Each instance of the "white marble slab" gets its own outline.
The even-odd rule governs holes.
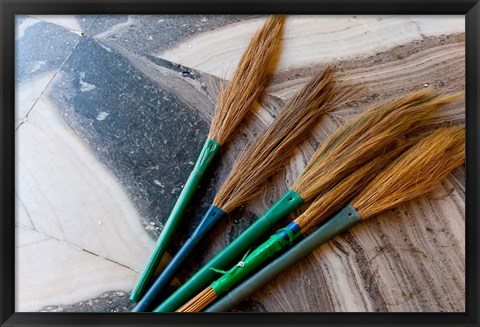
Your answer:
[[[77,16],[71,15],[31,15],[31,17],[57,25],[65,28],[69,30],[77,33],[81,33],[85,32],[86,29],[84,28],[79,24]]]
[[[46,88],[52,79],[55,75],[56,71],[51,71],[42,74],[22,83],[21,85],[17,85],[15,95],[15,127],[17,128],[22,123],[27,120],[27,115]]]
[[[132,284],[138,277],[138,273],[133,270],[82,250],[82,249],[50,236],[22,226],[16,226],[16,258],[15,311],[19,312],[32,311],[37,311],[49,304],[59,305],[72,303],[98,296],[107,291],[116,290],[128,292]]]
[[[16,168],[17,196],[25,208],[35,229],[48,235],[101,256],[138,270],[142,268],[154,243],[147,235],[140,222],[139,214],[121,186],[109,170],[98,161],[83,142],[73,132],[59,114],[56,108],[45,96],[40,99],[28,117],[28,121],[21,125],[16,134]]]
[[[464,16],[431,16],[426,18],[421,16],[287,16],[279,61],[277,65],[278,71],[340,60],[345,60],[362,57],[368,57],[400,45],[429,36],[444,35],[464,32],[465,25]],[[179,44],[173,48],[155,54],[156,56],[224,78],[229,79],[232,75],[240,57],[254,33],[264,22],[265,18],[256,19],[226,26],[222,28],[195,36]]]

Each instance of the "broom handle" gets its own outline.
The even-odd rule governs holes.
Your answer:
[[[303,198],[292,190],[289,190],[271,207],[237,238],[206,264],[184,284],[152,312],[173,312],[216,279],[217,274],[209,268],[224,269],[229,265],[243,252],[247,250],[249,246],[256,241],[272,227],[277,222],[303,204]]]
[[[153,276],[178,226],[184,215],[186,210],[206,171],[213,161],[220,148],[221,144],[211,139],[207,139],[198,158],[194,168],[184,186],[176,203],[171,212],[157,241],[156,245],[152,254],[135,287],[130,296],[130,300],[134,302],[138,302],[146,290],[149,282]]]
[[[263,263],[290,245],[291,245],[294,240],[301,236],[299,225],[292,221],[289,225],[279,230],[266,241],[259,246],[250,254],[247,253],[244,258],[228,271],[220,271],[224,275],[210,285],[214,291],[217,298],[221,296],[227,292],[242,279],[247,276]]]
[[[183,262],[194,248],[207,233],[224,214],[224,211],[213,205],[211,205],[192,235],[185,243],[157,278],[153,284],[148,290],[132,311],[133,312],[146,312],[154,301],[164,288],[168,286],[171,281],[175,276],[176,272]]]
[[[273,261],[235,288],[206,309],[205,312],[222,312],[229,311],[243,300],[258,291],[271,281],[278,277],[287,269],[298,261],[314,251],[317,248],[337,235],[345,231],[355,224],[362,220],[354,208],[350,204],[346,206],[319,228],[311,234],[299,242]]]

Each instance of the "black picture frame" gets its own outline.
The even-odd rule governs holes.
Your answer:
[[[1,190],[0,203],[2,214],[0,235],[1,243],[1,266],[0,273],[1,287],[0,326],[73,326],[96,325],[122,326],[245,325],[253,326],[268,325],[323,325],[327,326],[368,325],[394,326],[415,325],[462,326],[479,326],[480,291],[478,280],[480,274],[479,255],[479,177],[480,164],[479,99],[480,4],[476,1],[466,0],[450,0],[430,1],[424,0],[370,1],[336,0],[321,1],[317,0],[276,0],[225,1],[219,0],[200,1],[186,0],[115,1],[105,0],[75,1],[59,0],[27,1],[21,0],[0,0],[1,24],[1,101],[0,120],[1,124],[0,143]],[[39,14],[126,14],[134,14],[353,14],[357,15],[368,14],[460,14],[466,17],[466,124],[467,128],[466,197],[466,313],[279,313],[257,314],[223,313],[216,314],[84,313],[14,313],[14,186],[14,81],[15,15]]]

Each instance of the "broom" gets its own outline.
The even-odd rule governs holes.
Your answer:
[[[318,231],[314,233],[316,239],[327,234],[330,238],[347,229],[356,222],[370,218],[401,203],[409,200],[429,190],[442,178],[455,168],[462,164],[464,160],[465,136],[464,127],[450,127],[437,130],[404,153],[375,178],[345,207]],[[359,174],[352,174],[337,187],[328,192],[326,196],[318,198],[306,211],[293,222],[273,235],[265,242],[233,268],[177,311],[180,312],[196,312],[201,310],[217,298],[225,293],[240,280],[246,276],[262,263],[290,244],[312,226],[321,222],[331,214],[331,207],[330,200],[341,199],[350,185],[361,180],[361,176],[351,177]],[[302,244],[308,242],[308,238],[298,244],[298,247],[307,247]],[[369,164],[363,168],[372,173],[372,169],[368,168]],[[221,304],[222,310],[226,306]],[[298,256],[294,258],[299,260]]]
[[[312,252],[318,247],[358,222],[372,217],[399,204],[410,200],[430,190],[448,173],[463,162],[465,142],[464,128],[458,127],[453,127],[438,130],[429,136],[407,152],[393,163],[373,181],[366,187],[342,210],[322,226],[240,285],[205,310],[207,312],[221,312],[229,310],[279,276],[287,269],[295,263]],[[323,209],[319,210],[318,215],[325,217]]]
[[[194,312],[199,311],[214,300],[224,294],[241,279],[247,276],[261,264],[273,256],[284,248],[292,244],[298,237],[302,235],[301,230],[310,224],[311,217],[309,213],[310,209],[315,206],[317,202],[324,201],[325,196],[321,196],[314,200],[305,213],[284,228],[279,230],[264,243],[257,248],[251,254],[247,254],[238,264],[228,271],[224,271],[212,268],[212,270],[223,275],[177,311],[180,312]],[[400,141],[398,147],[376,158],[369,162],[364,166],[354,172],[341,182],[334,188],[338,197],[331,199],[334,203],[329,203],[329,207],[337,207],[341,208],[348,200],[343,199],[353,193],[363,185],[377,172],[406,148],[412,142],[406,141]],[[301,220],[302,217],[308,217],[308,219]],[[329,195],[332,191],[327,192]]]
[[[220,218],[255,198],[262,190],[261,186],[267,182],[269,178],[280,170],[290,156],[294,147],[303,140],[321,115],[333,109],[338,102],[352,92],[345,91],[336,83],[331,69],[327,68],[323,73],[315,76],[299,91],[275,120],[262,134],[257,137],[250,147],[239,156],[230,173],[220,188],[212,204],[191,236],[170,262],[136,306],[132,312],[139,312],[148,310],[149,306],[174,277],[177,270],[192,250]]]
[[[224,269],[231,263],[254,242],[282,218],[289,214],[305,202],[311,200],[330,189],[353,172],[388,149],[394,147],[398,137],[422,125],[422,121],[426,121],[437,108],[458,99],[462,95],[442,96],[427,89],[412,93],[403,98],[390,101],[368,110],[346,124],[336,132],[317,150],[301,175],[287,192],[246,230],[204,266],[159,306],[153,312],[170,312],[177,309],[216,278],[211,268]]]
[[[213,161],[222,145],[230,138],[257,98],[264,89],[267,83],[267,66],[280,42],[281,33],[285,18],[280,16],[271,16],[253,38],[242,56],[239,64],[231,80],[220,95],[207,139],[202,149],[192,172],[187,180],[157,241],[155,248],[130,297],[130,301],[137,302],[144,293],[149,282],[156,270],[188,206],[206,171]]]

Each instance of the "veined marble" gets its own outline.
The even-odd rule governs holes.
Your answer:
[[[371,56],[425,37],[460,33],[464,32],[464,16],[437,16],[427,18],[416,16],[289,16],[286,22],[282,45],[277,70],[282,71],[288,69],[328,63],[334,61],[351,59]],[[185,41],[170,49],[154,54],[160,57],[183,65],[195,68],[219,77],[230,79],[241,56],[250,39],[266,18],[259,18],[250,21],[229,25],[211,33],[200,34]]]
[[[205,140],[221,84],[230,78],[249,39],[266,18],[258,16],[163,15],[135,16],[107,15],[103,16],[41,16],[17,18],[16,107],[16,310],[57,312],[130,311],[128,295],[144,265]],[[428,86],[451,93],[463,91],[465,78],[464,16],[288,16],[277,68],[262,102],[254,107],[236,136],[221,149],[220,158],[208,173],[169,250],[172,254],[179,248],[211,202],[239,152],[268,125],[297,90],[316,72],[331,64],[341,80],[366,87],[363,96],[349,101],[321,119],[309,138],[298,147],[284,171],[275,176],[257,199],[220,222],[195,250],[188,265],[182,268],[170,291],[232,240],[282,195],[300,173],[317,147],[343,123],[369,107],[385,100]],[[465,310],[465,231],[464,216],[465,168],[459,167],[431,192],[354,228],[324,245],[276,280],[238,306],[234,311],[437,312],[461,312]],[[431,125],[461,123],[465,121],[464,101],[442,108]]]

